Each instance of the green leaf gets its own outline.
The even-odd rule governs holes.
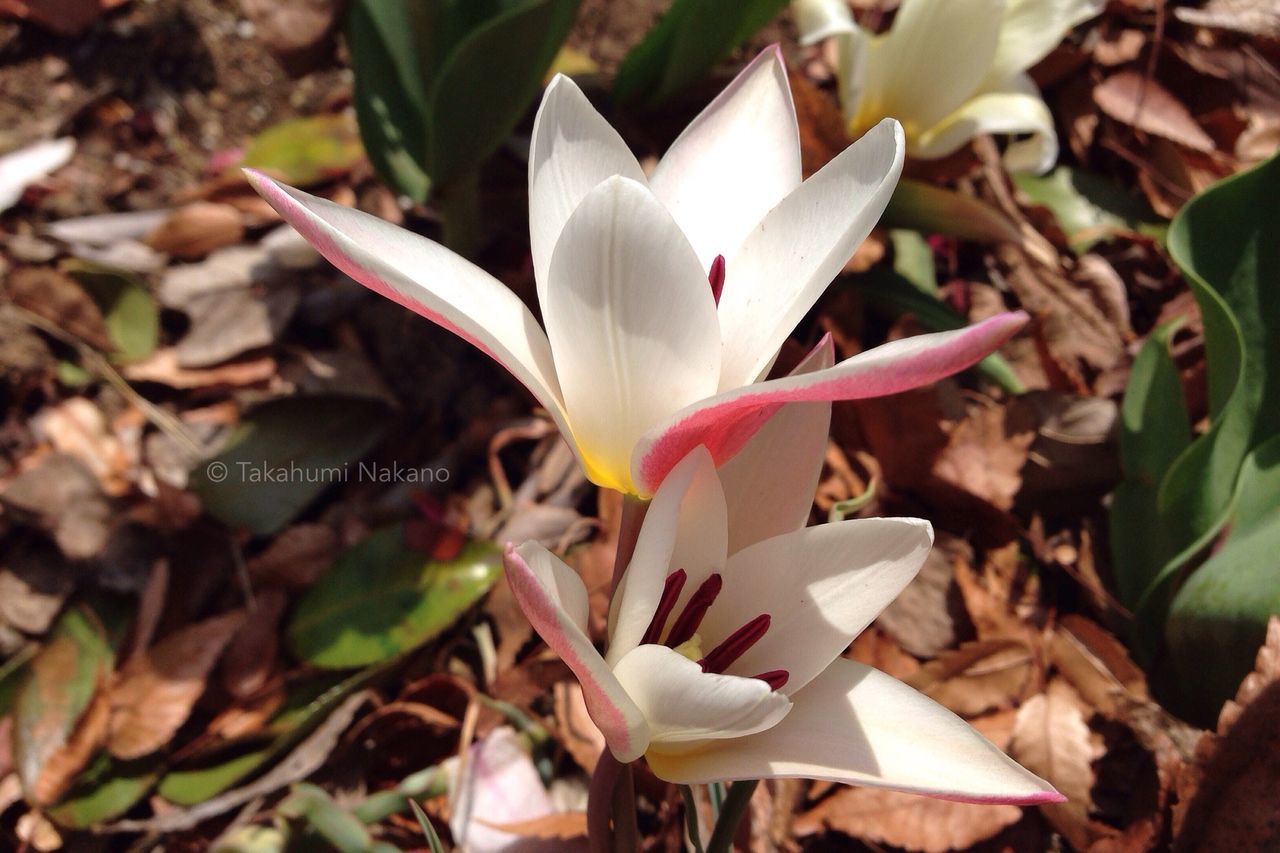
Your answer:
[[[409,803],[427,841],[432,853],[443,853],[444,848],[440,839],[428,817],[416,800],[410,799]]]
[[[365,826],[353,815],[342,807],[323,789],[307,783],[297,783],[290,794],[276,808],[278,813],[287,818],[304,820],[339,853],[363,853],[371,847],[373,840]]]
[[[664,16],[625,57],[617,73],[614,86],[614,98],[621,103],[652,107],[670,98],[701,78],[738,46],[773,18],[786,4],[786,0],[674,0]]]
[[[97,304],[102,313],[107,333],[116,348],[110,359],[119,362],[139,360],[152,353],[157,346],[159,334],[159,313],[155,302],[145,284],[132,274],[90,262],[72,259],[63,262],[60,268],[79,283]]]
[[[158,786],[159,795],[170,802],[182,806],[191,806],[211,799],[229,788],[238,781],[246,777],[263,763],[272,752],[268,746],[237,754],[205,766],[190,766],[173,770],[166,774]]]
[[[1013,223],[998,210],[976,198],[912,179],[901,179],[898,184],[881,220],[881,225],[890,228],[909,229],[928,234],[937,234],[984,242],[1022,242],[1022,237]]]
[[[892,318],[910,314],[920,326],[928,331],[948,331],[962,328],[967,324],[964,317],[934,296],[924,292],[898,271],[890,269],[885,264],[878,264],[853,280],[866,301]],[[991,353],[975,366],[983,376],[1013,394],[1023,393],[1025,389],[1008,362],[998,353]]]
[[[118,817],[126,812],[143,797],[156,781],[161,760],[157,755],[127,762],[114,759],[104,753],[77,780],[70,791],[47,813],[60,825],[76,828],[86,828]]]
[[[13,763],[28,799],[37,805],[47,799],[50,785],[42,776],[47,762],[66,747],[79,722],[109,678],[114,665],[114,652],[99,620],[88,607],[78,606],[67,610],[54,626],[49,641],[30,662],[28,674],[15,699],[13,731]]]
[[[386,417],[386,405],[370,398],[332,394],[283,397],[263,403],[246,414],[219,453],[192,473],[191,486],[208,512],[231,527],[242,527],[259,534],[275,532],[294,518],[327,488],[358,476],[353,464],[372,448],[381,436]]]
[[[922,292],[936,298],[939,294],[933,251],[917,231],[895,229],[888,232],[893,249],[893,266],[895,271]]]
[[[406,3],[395,0],[353,0],[348,14],[346,32],[354,75],[353,97],[361,138],[373,167],[397,190],[418,202],[425,201],[431,183],[426,172],[428,104],[424,68],[441,57],[442,49],[423,33],[441,33],[441,28],[417,25],[419,16],[424,16],[440,4],[433,2]]]
[[[295,654],[304,661],[325,668],[348,668],[382,661],[420,645],[443,631],[490,589],[500,570],[500,555],[494,544],[471,541],[457,558],[447,561],[436,561],[406,546],[401,526],[397,525],[378,530],[341,556],[335,564],[301,599],[287,628],[288,641]]]
[[[1110,513],[1112,559],[1121,601],[1133,608],[1158,572],[1175,554],[1178,548],[1161,518],[1158,505],[1158,488],[1170,466],[1191,443],[1192,433],[1177,369],[1169,350],[1170,340],[1182,321],[1176,318],[1153,330],[1134,363],[1122,406],[1120,452],[1125,479],[1114,492]]]
[[[274,174],[289,184],[306,187],[347,173],[365,156],[355,121],[348,112],[291,119],[272,126],[258,134],[245,152],[240,165],[255,168]]]
[[[437,184],[448,184],[459,176],[476,171],[510,135],[541,87],[543,77],[572,26],[580,0],[529,0],[514,4],[475,27],[456,43],[430,86],[428,121],[429,136],[427,170]]]
[[[1096,244],[1119,234],[1139,232],[1157,235],[1163,227],[1153,223],[1157,216],[1140,196],[1128,193],[1099,176],[1066,166],[1060,166],[1047,175],[1020,174],[1014,176],[1014,183],[1032,200],[1049,208],[1065,234],[1073,251],[1083,253]]]
[[[1201,724],[1212,725],[1223,702],[1234,695],[1242,679],[1251,671],[1258,647],[1264,641],[1268,617],[1280,612],[1280,470],[1280,435],[1275,435],[1252,452],[1241,468],[1233,529],[1222,548],[1191,574],[1172,602],[1168,616],[1167,637],[1183,705]]]

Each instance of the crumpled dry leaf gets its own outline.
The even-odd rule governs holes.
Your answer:
[[[1017,639],[967,642],[927,663],[905,682],[962,716],[972,717],[993,709],[1011,706],[1024,695],[1033,671],[1033,657],[1030,649]]]
[[[1174,851],[1223,850],[1227,851],[1272,850],[1280,846],[1280,803],[1275,794],[1280,788],[1280,730],[1275,723],[1280,717],[1280,616],[1272,616],[1252,673],[1245,677],[1234,700],[1226,702],[1220,715],[1217,733],[1205,733],[1198,742],[1193,760],[1178,780],[1178,801],[1173,813]]]
[[[0,13],[25,19],[63,35],[74,36],[83,32],[106,11],[121,5],[128,0],[0,0]]]
[[[30,635],[41,635],[48,629],[68,596],[74,590],[74,574],[71,566],[56,549],[39,537],[13,537],[7,543],[0,561],[0,626],[9,626]]]
[[[195,703],[204,691],[208,674],[245,618],[245,612],[237,610],[182,628],[166,637],[148,650],[137,652],[125,663],[110,693],[111,717],[107,746],[112,755],[125,759],[137,758],[151,753],[168,743],[188,717]]]
[[[137,382],[155,382],[177,389],[204,389],[228,386],[239,387],[264,383],[277,375],[277,364],[274,358],[265,355],[259,357],[227,362],[208,368],[185,368],[180,365],[177,348],[165,347],[157,350],[143,360],[123,365],[121,372],[127,379]]]
[[[1209,0],[1202,8],[1178,6],[1173,9],[1174,16],[1186,23],[1196,26],[1228,30],[1280,41],[1280,9],[1273,4],[1251,0]]]
[[[39,267],[25,267],[13,271],[6,279],[6,290],[15,304],[49,321],[98,350],[109,351],[113,349],[101,311],[89,294],[71,277],[54,269]]]
[[[947,445],[935,461],[933,472],[935,476],[986,500],[999,509],[1008,511],[1021,484],[1020,472],[1027,459],[1027,451],[1036,435],[1034,417],[1022,406],[1007,406],[990,401],[969,409],[964,419],[950,426]]]
[[[1159,83],[1134,70],[1126,69],[1112,75],[1096,86],[1093,91],[1094,101],[1102,111],[1114,119],[1148,133],[1162,137],[1196,151],[1211,153],[1216,149],[1213,140],[1196,121],[1183,103]]]
[[[240,4],[245,14],[252,21],[257,36],[291,73],[298,74],[310,68],[323,56],[325,44],[335,27],[339,14],[346,5],[345,0],[241,0]]]
[[[877,618],[876,623],[896,640],[907,652],[922,658],[932,657],[953,645],[957,637],[956,614],[962,612],[960,597],[954,587],[952,563],[957,559],[972,559],[972,552],[964,541],[946,532],[938,532],[935,544],[918,574]]]
[[[1049,651],[1054,665],[1061,674],[1066,677],[1090,706],[1113,718],[1119,716],[1123,708],[1134,702],[1149,701],[1145,675],[1129,657],[1127,650],[1114,636],[1089,620],[1076,614],[1067,614],[1060,618],[1049,644]]]
[[[1053,826],[1067,838],[1076,849],[1086,849],[1095,837],[1095,831],[1088,818],[1092,805],[1090,792],[1094,782],[1093,761],[1102,754],[1102,745],[1088,727],[1086,720],[1089,711],[1077,692],[1063,678],[1052,679],[1045,692],[1034,696],[1019,708],[1010,745],[1010,755],[1025,767],[1048,781],[1067,798],[1066,802],[1040,806],[1041,811]]]
[[[37,465],[14,478],[0,495],[0,501],[20,515],[27,514],[36,526],[50,533],[64,554],[73,559],[84,559],[97,555],[107,541],[111,519],[110,505],[97,480],[78,458],[66,454],[52,453],[43,457]]]
[[[588,773],[592,773],[605,745],[605,739],[587,711],[581,685],[576,681],[560,681],[554,687],[554,709],[559,739],[575,760]]]
[[[112,432],[102,411],[88,399],[81,397],[72,397],[59,404],[44,408],[31,419],[31,427],[37,437],[51,445],[55,452],[76,457],[93,473],[106,494],[114,496],[122,495],[132,487],[131,469],[136,465],[137,459],[116,434]]]
[[[962,850],[992,836],[1022,818],[1022,809],[1008,805],[979,805],[955,802],[869,787],[846,787],[842,786],[812,809],[796,818],[793,830],[802,837],[829,828],[858,838],[927,853]],[[1002,711],[972,720],[971,724],[1000,748],[1007,749],[1014,727],[1014,711]]]
[[[182,259],[193,260],[203,257],[218,249],[238,243],[244,237],[244,228],[240,212],[230,205],[201,201],[197,201],[183,206],[174,211],[162,222],[145,236],[144,242],[154,250]]]

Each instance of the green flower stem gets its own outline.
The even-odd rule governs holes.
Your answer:
[[[478,172],[460,173],[446,186],[440,188],[439,203],[443,219],[443,241],[447,247],[463,257],[474,259],[481,243],[480,190],[480,177]]]
[[[740,822],[746,811],[755,790],[758,784],[758,780],[735,781],[730,787],[722,808],[719,818],[706,848],[706,853],[729,853]]]
[[[598,760],[590,781],[588,793],[587,818],[588,837],[591,853],[612,853],[611,815],[613,806],[613,792],[616,787],[622,766],[614,757],[606,745]]]
[[[687,826],[688,837],[695,853],[703,853],[697,807],[692,790],[689,785],[680,785],[679,787],[683,801]]]

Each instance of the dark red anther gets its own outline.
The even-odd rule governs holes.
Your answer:
[[[678,569],[667,577],[654,615],[641,640],[641,644],[656,644],[660,638],[661,632],[683,588],[687,578],[686,572],[682,569]]]
[[[693,637],[706,613],[718,595],[722,587],[722,577],[716,573],[711,575],[695,590],[671,629],[665,643],[668,647],[675,648]]]
[[[779,669],[777,670],[772,670],[753,676],[754,679],[762,680],[768,684],[772,690],[779,690],[789,681],[789,671]]]
[[[715,302],[718,305],[724,285],[726,273],[726,263],[723,255],[717,255],[713,261],[708,276],[709,282]]]
[[[766,634],[772,620],[769,614],[761,614],[746,623],[718,645],[699,662],[705,672],[722,673]]]

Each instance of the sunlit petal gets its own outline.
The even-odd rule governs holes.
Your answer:
[[[960,148],[975,136],[984,133],[1017,134],[1031,134],[1030,138],[1009,143],[1004,156],[1006,167],[1013,171],[1046,172],[1057,161],[1058,145],[1052,116],[1032,80],[1023,73],[1006,82],[1002,87],[977,95],[935,126],[920,134],[912,153],[925,158],[940,158]]]

